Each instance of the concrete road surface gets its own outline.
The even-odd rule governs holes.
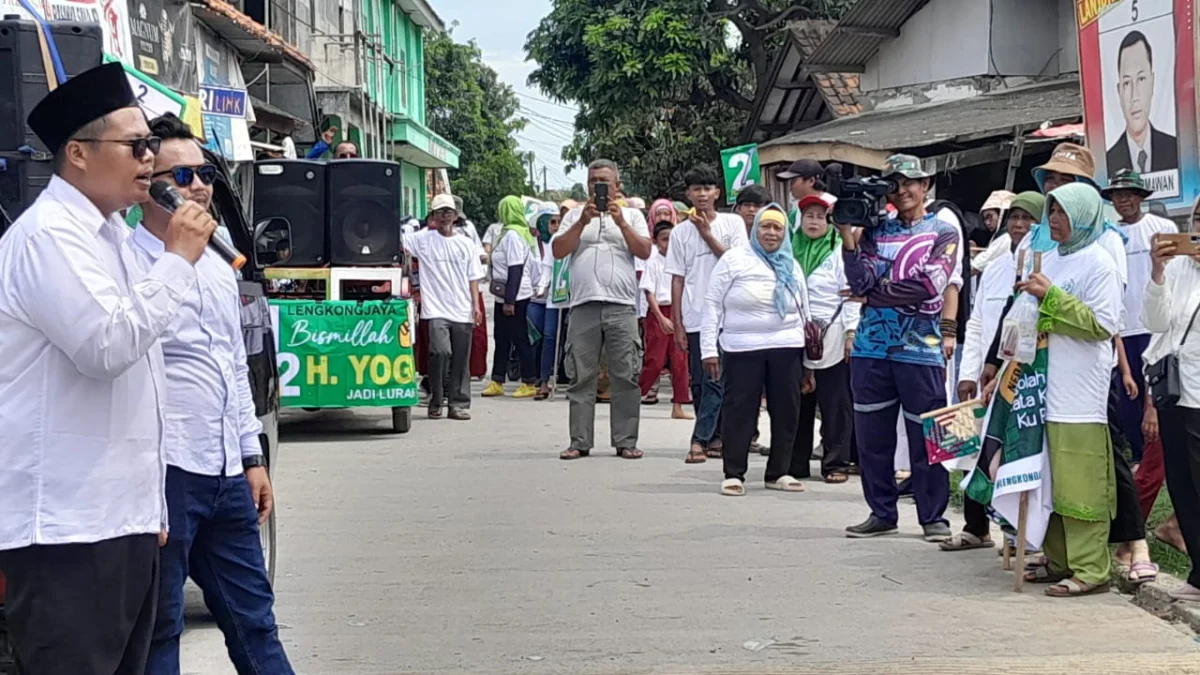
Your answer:
[[[428,674],[791,673],[1200,673],[1200,645],[1191,634],[1145,613],[1117,594],[1066,600],[1047,599],[1036,585],[1017,595],[994,550],[948,554],[921,540],[912,504],[902,505],[901,536],[863,541],[846,540],[842,528],[867,516],[858,481],[837,487],[809,481],[806,494],[767,492],[762,487],[763,458],[753,459],[746,498],[720,497],[721,463],[683,464],[691,423],[669,420],[669,404],[642,407],[642,461],[616,459],[608,448],[608,407],[598,407],[598,447],[591,458],[568,463],[556,459],[567,440],[565,400],[553,402],[476,399],[472,422],[427,421],[421,408],[411,434],[388,435],[385,413],[360,410],[288,415],[276,477],[279,518],[277,609],[283,639],[297,672],[306,675]],[[194,675],[233,675],[219,630],[199,617],[184,638],[183,673]]]

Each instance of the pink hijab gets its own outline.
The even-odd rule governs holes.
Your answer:
[[[654,225],[662,219],[657,216],[658,212],[664,210],[668,211],[670,215],[667,219],[673,224],[678,224],[678,215],[671,200],[664,198],[660,198],[652,203],[648,211],[648,219],[650,228],[653,229]]]

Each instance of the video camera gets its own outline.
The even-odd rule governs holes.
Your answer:
[[[886,219],[886,196],[897,189],[895,181],[877,177],[853,177],[840,182],[840,194],[833,208],[832,219],[837,224],[873,228],[882,224]]]

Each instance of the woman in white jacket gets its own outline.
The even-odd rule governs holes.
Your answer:
[[[802,198],[797,207],[798,225],[791,234],[793,254],[805,277],[811,318],[823,331],[822,358],[817,361],[805,358],[806,379],[802,389],[798,427],[792,451],[790,475],[796,478],[810,477],[816,412],[819,404],[821,412],[821,439],[823,447],[821,473],[826,483],[846,483],[852,457],[853,411],[850,384],[849,356],[859,318],[860,305],[844,296],[843,291],[848,289],[838,232],[828,221],[828,204],[822,197],[814,195]]]
[[[788,473],[799,414],[805,338],[804,318],[807,314],[804,274],[792,255],[786,214],[775,203],[757,213],[748,244],[728,249],[711,273],[700,332],[701,359],[705,370],[715,381],[724,373],[724,395],[721,413],[725,480],[721,483],[721,494],[738,497],[745,494],[744,483],[750,446],[764,389],[771,422],[771,446],[765,476],[766,488],[792,492],[804,491],[802,483]],[[725,354],[721,364],[717,342]]]

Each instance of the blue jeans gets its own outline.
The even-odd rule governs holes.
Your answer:
[[[535,347],[535,361],[538,365],[538,371],[539,381],[548,382],[553,372],[554,360],[557,349],[557,341],[559,308],[547,308],[546,305],[531,302],[528,308],[528,316],[530,321],[538,330],[543,337]]]
[[[190,576],[203,592],[204,601],[223,633],[231,661],[240,675],[295,675],[279,639],[273,608],[273,592],[267,576],[259,535],[258,519],[249,485],[244,475],[230,477],[197,475],[169,465],[166,480],[166,493],[170,529],[168,542],[160,551],[161,573],[157,615],[146,675],[180,675],[180,637],[184,628],[184,581]]]
[[[714,441],[720,440],[720,419],[724,393],[723,380],[713,380],[702,367],[699,339],[699,332],[687,333],[690,381],[691,391],[696,418],[691,442],[707,447]]]

